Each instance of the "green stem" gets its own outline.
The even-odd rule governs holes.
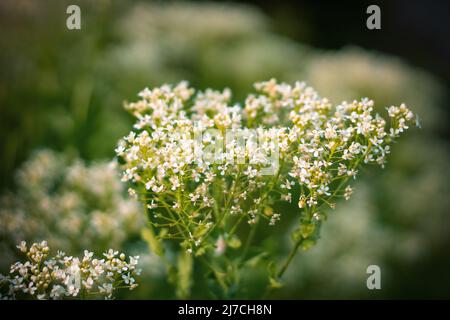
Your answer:
[[[295,256],[301,243],[303,239],[301,237],[295,244],[288,257],[282,266],[280,270],[277,274],[277,277],[280,278],[282,277],[288,267]]]
[[[282,277],[290,264],[295,256],[301,243],[303,239],[301,237],[295,244],[288,257],[277,274],[275,275],[278,279]],[[274,288],[273,286],[267,286],[265,293],[263,295],[263,299],[267,299],[267,298],[271,293]]]

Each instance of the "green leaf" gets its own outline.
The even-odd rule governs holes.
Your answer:
[[[300,232],[301,236],[305,239],[309,237],[310,235],[314,233],[315,229],[315,224],[311,223],[303,225],[301,225],[300,230]]]
[[[255,268],[260,262],[268,256],[268,254],[267,252],[263,252],[261,253],[260,253],[255,256],[248,259],[244,262],[245,265],[251,267],[251,268]]]
[[[195,255],[196,257],[204,255],[206,252],[206,246],[203,246],[199,248],[195,251]]]
[[[141,229],[141,236],[147,243],[150,251],[154,253],[159,256],[163,256],[164,250],[161,243],[156,237],[151,227],[149,227]]]
[[[275,279],[276,278],[270,277],[269,280],[269,286],[274,289],[277,289],[282,287],[283,285],[280,281]]]
[[[202,237],[202,236],[208,232],[209,228],[205,225],[200,225],[194,230],[193,237],[196,239],[198,239]]]
[[[302,236],[299,228],[298,228],[294,230],[293,230],[291,234],[292,241],[295,243],[296,242],[302,238]]]

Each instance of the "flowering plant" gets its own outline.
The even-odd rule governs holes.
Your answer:
[[[138,238],[143,220],[140,205],[134,200],[129,198],[123,185],[120,181],[116,163],[110,162],[98,162],[88,165],[79,158],[72,159],[65,155],[48,149],[43,149],[33,153],[16,173],[16,191],[3,194],[0,198],[0,245],[4,257],[0,262],[0,267],[5,268],[16,259],[15,245],[23,240],[30,242],[39,242],[45,238],[49,245],[72,255],[82,254],[87,247],[97,255],[111,247],[121,250],[133,243],[133,239]]]
[[[196,93],[185,81],[175,86],[165,85],[151,90],[147,88],[140,92],[138,102],[126,104],[126,108],[137,118],[133,131],[122,140],[116,150],[123,167],[123,180],[130,183],[129,193],[143,202],[148,212],[149,228],[143,233],[155,252],[163,257],[171,271],[176,269],[188,279],[184,281],[180,295],[187,295],[194,257],[206,267],[222,290],[220,296],[230,297],[239,283],[239,271],[256,258],[248,256],[256,228],[262,220],[273,226],[282,218],[281,211],[276,209],[279,202],[298,206],[298,223],[292,232],[293,249],[279,268],[273,261],[269,263],[269,285],[276,288],[280,285],[279,280],[300,247],[305,250],[312,247],[319,237],[320,226],[326,218],[326,208],[335,208],[335,202],[340,198],[349,199],[353,191],[350,184],[363,164],[376,164],[384,166],[391,144],[409,125],[415,119],[413,114],[405,105],[388,107],[388,121],[373,111],[374,102],[366,98],[359,101],[344,102],[336,106],[303,83],[287,84],[272,80],[255,84],[256,91],[247,97],[243,106],[231,104],[231,90],[215,91],[210,89]],[[176,267],[165,255],[166,242],[179,244],[179,262]],[[266,253],[261,249],[259,255]]]
[[[100,296],[108,299],[112,298],[116,290],[123,288],[133,289],[137,287],[134,277],[139,274],[140,270],[136,269],[139,257],[130,257],[127,263],[125,254],[111,249],[103,254],[105,258],[101,259],[93,258],[93,253],[85,249],[83,258],[66,256],[64,252],[59,251],[55,257],[48,258],[50,249],[46,241],[34,243],[28,248],[26,242],[22,241],[18,248],[29,259],[25,263],[17,262],[11,265],[9,276],[0,275],[0,287],[3,293],[2,298],[9,298],[32,297],[40,299],[85,298],[92,296]]]

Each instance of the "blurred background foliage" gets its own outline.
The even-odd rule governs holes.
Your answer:
[[[255,5],[231,2],[65,1],[4,0],[0,4],[0,186],[2,190],[0,247],[3,267],[13,259],[6,253],[20,235],[30,240],[46,237],[72,254],[78,253],[80,243],[67,239],[69,234],[80,237],[100,251],[114,245],[130,254],[141,253],[144,271],[138,291],[124,294],[123,298],[174,298],[174,289],[168,286],[160,263],[139,238],[139,226],[132,227],[120,236],[112,232],[104,243],[72,223],[59,223],[51,228],[42,227],[46,220],[62,219],[67,216],[94,224],[93,214],[111,215],[102,223],[121,221],[123,213],[117,203],[129,202],[112,169],[104,162],[112,159],[117,140],[129,131],[132,120],[122,108],[124,100],[134,100],[138,91],[147,86],[187,80],[195,87],[232,88],[235,101],[241,101],[253,82],[274,77],[284,81],[304,80],[334,102],[368,96],[374,100],[380,111],[389,106],[406,102],[421,118],[421,129],[414,129],[394,147],[387,168],[363,172],[354,199],[330,213],[317,246],[311,251],[299,255],[287,274],[284,288],[272,294],[273,298],[450,298],[450,234],[448,184],[450,180],[448,129],[448,80],[441,71],[440,78],[407,62],[413,55],[397,57],[356,46],[351,40],[336,44],[336,30],[323,33],[315,5],[297,5],[308,10],[296,12],[286,10],[286,5],[265,5],[255,1]],[[284,237],[297,221],[297,213],[278,208],[283,214],[282,222],[275,228],[259,227],[257,239],[269,251],[280,256],[288,251],[290,240]],[[262,281],[265,270],[255,270],[241,276],[247,287],[244,297],[255,297],[266,286]],[[369,291],[366,287],[366,267],[375,263],[383,269],[382,291]],[[67,5],[77,3],[82,9],[82,30],[70,32],[65,26]],[[99,199],[89,200],[84,193],[103,183],[112,188],[98,192]],[[10,217],[40,226],[38,232],[19,231],[20,223]],[[68,195],[79,200],[69,213],[62,213]],[[81,184],[74,185],[68,173],[78,168],[77,176]],[[358,28],[365,28],[365,10],[362,10]],[[108,172],[108,181],[98,179],[101,170]],[[192,297],[203,297],[195,285],[192,290]],[[428,56],[430,68],[435,70],[433,56]],[[329,42],[331,47],[315,47]],[[118,232],[123,233],[126,229],[118,225]],[[133,222],[142,220],[138,213]],[[379,33],[374,39],[381,43]],[[52,211],[47,217],[44,210]],[[9,229],[12,220],[15,228]],[[345,28],[345,23],[336,28]]]

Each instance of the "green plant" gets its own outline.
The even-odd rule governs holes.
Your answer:
[[[169,278],[178,288],[179,297],[188,297],[193,267],[206,268],[209,281],[205,281],[213,296],[227,298],[239,296],[241,271],[257,264],[266,264],[268,272],[268,289],[281,287],[280,279],[299,249],[307,250],[316,243],[328,208],[334,208],[339,198],[349,199],[352,192],[350,181],[355,178],[361,165],[374,163],[383,166],[391,144],[414,120],[414,114],[404,105],[387,108],[389,123],[373,110],[374,102],[366,98],[334,106],[311,88],[299,82],[292,86],[272,80],[255,84],[256,92],[249,95],[243,106],[231,103],[231,91],[226,89],[221,92],[209,89],[197,93],[184,82],[174,86],[166,85],[151,90],[147,88],[140,93],[141,101],[126,104],[126,108],[137,118],[133,131],[120,142],[116,150],[123,167],[123,180],[130,183],[129,193],[144,203],[148,214],[148,228],[143,234],[153,251],[164,259],[168,269]],[[260,246],[252,243],[256,228],[263,220],[274,226],[283,216],[276,209],[279,202],[298,205],[298,225],[292,233],[293,249],[280,265]],[[166,255],[169,248],[178,258],[172,254]]]

